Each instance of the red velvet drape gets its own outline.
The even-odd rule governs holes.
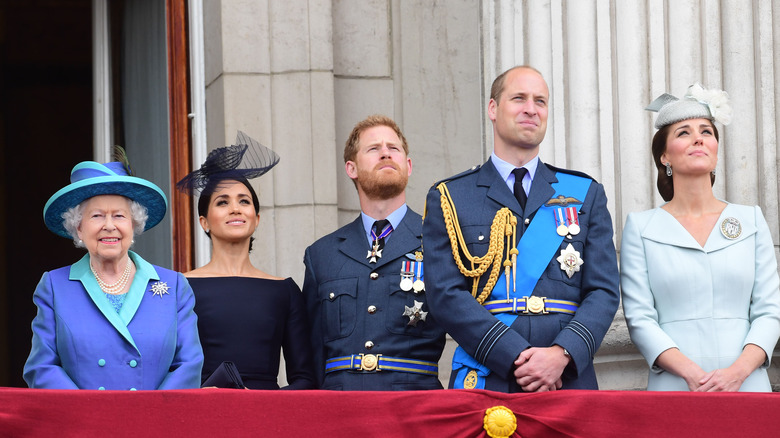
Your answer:
[[[504,394],[478,390],[450,390],[406,392],[255,391],[219,389],[137,392],[42,390],[0,388],[0,437],[46,436],[209,437],[237,436],[302,437],[486,437],[482,422],[487,408],[502,405],[512,410],[517,419],[517,430],[513,436],[528,437],[632,437],[636,436],[671,437],[779,436],[780,432],[780,394],[734,394],[654,393],[634,391],[562,391],[539,394]]]

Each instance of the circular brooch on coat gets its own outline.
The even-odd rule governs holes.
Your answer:
[[[728,239],[732,240],[736,239],[740,236],[742,232],[742,228],[741,224],[737,219],[732,217],[728,217],[722,221],[720,228],[723,235]]]

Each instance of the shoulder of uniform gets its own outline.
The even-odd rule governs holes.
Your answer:
[[[481,164],[478,164],[465,171],[447,178],[441,180],[436,182],[432,185],[431,189],[435,189],[439,184],[448,182],[459,179],[464,177],[475,173],[479,171],[481,167]]]
[[[586,173],[569,169],[555,167],[547,163],[543,164],[548,167],[552,171],[558,173],[563,173],[583,178],[593,180],[591,181],[598,182],[594,178],[587,174]]]

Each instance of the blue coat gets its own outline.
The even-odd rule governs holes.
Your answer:
[[[434,186],[428,194],[426,206],[427,212],[423,226],[423,238],[427,261],[427,287],[431,311],[443,327],[464,350],[490,371],[486,379],[485,389],[507,392],[521,392],[513,377],[514,361],[522,351],[530,347],[547,347],[556,344],[568,350],[573,360],[562,376],[564,389],[597,389],[593,357],[612,321],[619,304],[618,274],[611,219],[603,186],[593,181],[589,187],[579,214],[580,233],[569,238],[564,238],[547,265],[532,295],[579,303],[576,314],[551,313],[543,315],[519,315],[508,331],[504,324],[479,304],[471,294],[472,279],[461,274],[453,259],[450,241],[445,229],[439,192]],[[583,174],[554,168],[539,162],[524,212],[492,163],[489,159],[486,164],[457,176],[447,182],[467,247],[472,255],[483,256],[488,250],[491,224],[497,211],[507,206],[518,219],[517,229],[520,236],[533,220],[535,213],[556,193],[551,184],[557,182],[556,171],[590,178]],[[556,259],[570,243],[579,252],[584,263],[569,279]],[[534,254],[518,254],[518,264],[523,263],[523,257],[534,257]],[[480,292],[487,279],[486,274],[481,277]],[[551,220],[548,226],[556,227]]]
[[[73,265],[44,273],[35,291],[33,300],[39,310],[32,323],[32,348],[24,368],[24,378],[30,388],[63,389],[101,389],[118,390],[179,389],[199,387],[203,356],[198,336],[196,315],[193,311],[194,295],[186,279],[179,273],[151,265],[135,253],[129,252],[137,269],[130,289],[118,314],[110,304],[90,271],[88,254]],[[152,290],[153,284],[158,288],[165,282],[169,288],[166,294],[155,295]]]
[[[379,354],[438,363],[444,346],[445,333],[430,314],[415,326],[408,325],[409,317],[403,315],[406,306],[413,307],[414,301],[423,302],[422,310],[428,311],[427,291],[419,294],[400,290],[401,264],[417,251],[421,251],[421,216],[409,209],[397,228],[390,235],[382,254],[376,264],[370,264],[366,256],[369,246],[360,215],[355,221],[320,239],[306,249],[304,260],[306,271],[303,289],[308,315],[312,325],[312,338],[317,384],[319,388],[339,390],[395,390],[440,389],[441,385],[436,375],[428,375],[389,371],[370,372],[360,371],[340,371],[325,373],[325,361],[331,358],[357,354]],[[365,347],[368,340],[374,344],[372,348]],[[374,306],[375,310],[371,313],[368,306]]]
[[[654,366],[659,354],[671,348],[677,348],[707,372],[732,365],[747,344],[754,344],[763,349],[767,356],[766,362],[745,379],[740,391],[771,391],[767,368],[780,333],[780,282],[771,234],[759,207],[727,204],[703,248],[671,214],[661,208],[628,214],[621,245],[621,283],[625,316],[631,338],[651,367],[647,389],[686,391],[690,390],[684,379]],[[739,236],[729,239],[721,231],[721,224],[728,218],[736,218],[742,226]]]

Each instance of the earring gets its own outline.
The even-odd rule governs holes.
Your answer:
[[[671,177],[673,173],[672,168],[669,162],[668,162],[665,164],[666,168],[666,175],[669,177]]]
[[[712,176],[715,176],[716,174],[716,169],[713,169],[711,172]]]
[[[78,242],[79,245],[83,245],[83,240],[81,239],[79,239]]]

